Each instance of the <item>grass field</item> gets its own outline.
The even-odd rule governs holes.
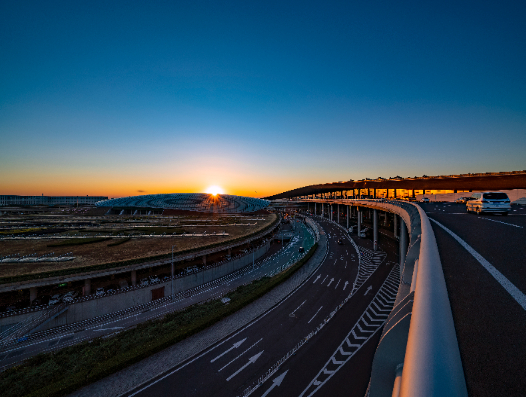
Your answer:
[[[0,264],[0,277],[11,277],[32,274],[91,266],[120,261],[138,260],[149,257],[170,254],[172,245],[175,245],[175,253],[219,243],[224,243],[256,233],[272,224],[278,217],[274,214],[267,214],[263,221],[258,221],[256,225],[246,226],[225,226],[220,228],[192,227],[185,227],[184,231],[188,233],[201,233],[206,230],[208,234],[217,231],[225,231],[230,236],[188,237],[182,238],[178,237],[154,238],[134,238],[122,245],[110,246],[102,241],[95,241],[91,243],[72,246],[70,245],[48,246],[63,241],[62,239],[18,240],[0,241],[0,256],[16,254],[27,255],[35,253],[43,255],[53,251],[56,256],[70,252],[77,258],[73,261],[42,264],[43,263],[32,263]],[[148,230],[157,229],[158,234],[182,230],[178,227],[165,227],[143,228]],[[116,236],[121,230],[113,230]],[[80,231],[76,230],[69,232],[72,234]],[[130,229],[137,232],[139,228],[134,228]],[[125,238],[125,235],[118,238]]]

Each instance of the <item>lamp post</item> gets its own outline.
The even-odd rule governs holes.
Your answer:
[[[172,245],[172,253],[171,270],[171,296],[172,302],[174,299],[174,268],[173,251],[174,245]]]

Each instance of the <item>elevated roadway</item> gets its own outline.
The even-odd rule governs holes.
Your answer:
[[[328,243],[328,253],[318,269],[308,278],[304,284],[281,303],[255,321],[193,359],[168,370],[162,375],[130,392],[126,396],[150,396],[167,395],[174,391],[183,396],[234,396],[238,395],[273,396],[341,395],[362,396],[366,393],[374,350],[380,334],[382,324],[392,307],[398,286],[399,274],[397,259],[393,253],[377,252],[356,245],[341,228],[323,218],[320,222]],[[353,378],[352,385],[342,380]],[[338,244],[338,240],[345,241],[343,245]]]
[[[467,214],[463,204],[431,203],[422,205],[431,220],[441,258],[454,319],[469,395],[476,396],[526,396],[526,378],[523,373],[526,362],[526,273],[525,269],[526,247],[526,206],[513,206],[508,216]]]
[[[301,245],[308,250],[314,243],[314,237],[303,223],[298,222],[292,225],[284,225],[284,229],[293,237],[288,245],[275,244],[269,253],[254,263],[254,268],[250,265],[218,280],[176,294],[173,302],[169,297],[109,314],[31,334],[21,342],[9,345],[0,350],[0,369],[7,367],[40,353],[52,351],[88,340],[103,336],[108,336],[134,326],[140,323],[163,316],[164,314],[183,309],[191,305],[211,299],[221,297],[239,286],[261,277],[266,274],[275,272],[282,267],[298,260],[301,254],[297,251]]]

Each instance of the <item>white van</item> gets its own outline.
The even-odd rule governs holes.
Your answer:
[[[511,209],[511,203],[509,198],[506,193],[500,192],[481,192],[479,193],[473,193],[466,203],[467,212],[480,214],[484,212],[491,212],[500,213],[506,216]]]

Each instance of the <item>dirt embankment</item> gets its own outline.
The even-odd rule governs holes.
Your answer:
[[[51,243],[64,240],[53,239],[31,240],[18,240],[0,241],[0,256],[12,255],[14,254],[27,255],[35,253],[39,256],[53,252],[57,256],[71,252],[77,259],[67,262],[19,263],[0,263],[0,277],[4,277],[87,266],[147,257],[170,253],[174,244],[174,253],[185,250],[222,242],[226,243],[231,240],[258,232],[271,224],[276,218],[276,214],[268,214],[264,220],[249,222],[256,225],[243,226],[239,225],[230,225],[210,227],[202,226],[197,227],[185,226],[184,229],[187,234],[195,232],[201,234],[206,230],[210,235],[214,232],[225,232],[230,235],[226,237],[217,236],[203,237],[149,237],[133,238],[123,244],[112,246],[107,245],[124,238],[117,236],[113,239],[85,245],[56,247],[47,247]]]

